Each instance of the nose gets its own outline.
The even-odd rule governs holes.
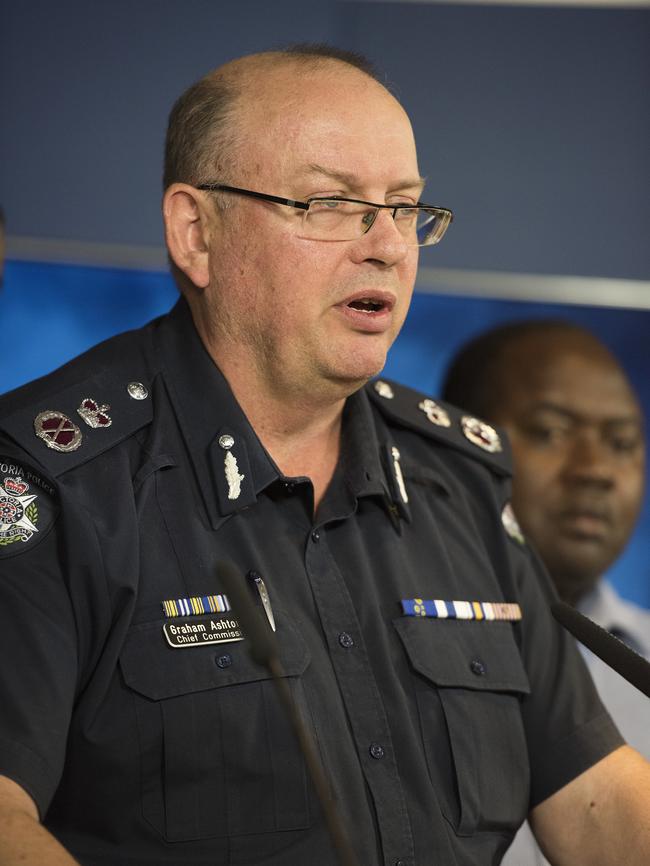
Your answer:
[[[588,430],[575,437],[572,448],[568,450],[565,471],[566,476],[576,483],[589,484],[604,488],[608,488],[614,486],[616,475],[616,469],[611,449],[596,430]]]
[[[395,223],[392,210],[382,208],[367,215],[366,221],[369,225],[366,231],[353,246],[354,250],[353,257],[356,261],[370,261],[385,266],[391,266],[397,264],[407,256],[410,250],[417,249],[409,246]]]

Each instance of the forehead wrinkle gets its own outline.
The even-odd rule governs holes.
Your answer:
[[[303,174],[319,174],[338,181],[343,185],[351,189],[360,189],[359,179],[354,174],[338,170],[328,168],[315,163],[311,163],[305,167]],[[409,179],[401,180],[391,186],[391,190],[416,188],[423,189],[425,184],[425,178],[418,177],[415,179]]]

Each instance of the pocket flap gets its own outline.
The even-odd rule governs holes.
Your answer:
[[[247,640],[181,648],[169,647],[163,632],[164,619],[133,626],[127,637],[120,659],[120,665],[125,681],[130,688],[148,698],[158,700],[199,691],[269,679],[271,675],[266,668],[257,664],[250,658]],[[278,611],[277,622],[277,638],[280,649],[280,661],[286,676],[299,676],[307,668],[310,659],[307,648],[299,632]],[[228,657],[227,664],[223,664],[224,657]]]
[[[490,691],[501,691],[530,694],[530,686],[512,631],[512,625],[508,622],[449,620],[405,617],[393,621],[414,670],[439,687],[451,687]]]

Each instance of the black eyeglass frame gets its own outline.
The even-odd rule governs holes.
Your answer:
[[[373,208],[391,210],[394,220],[397,210],[416,210],[428,212],[434,217],[441,219],[446,219],[445,232],[453,220],[453,212],[448,208],[420,203],[412,204],[382,204],[340,196],[326,196],[310,198],[305,202],[218,183],[206,183],[197,185],[197,189],[205,191],[224,191],[243,195],[278,204],[308,211],[312,203],[323,201],[342,201],[367,205]],[[366,232],[370,229],[375,219],[366,227]]]

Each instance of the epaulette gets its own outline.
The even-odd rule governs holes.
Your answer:
[[[152,373],[143,358],[126,350],[118,361],[119,350],[128,348],[126,341],[120,341],[114,356],[107,359],[104,352],[90,351],[59,370],[6,396],[2,401],[0,428],[54,478],[91,460],[126,439],[151,422],[153,411],[151,396]],[[88,369],[93,370],[93,375],[87,376]]]
[[[365,386],[367,394],[383,415],[402,426],[443,443],[487,465],[497,474],[507,476],[512,475],[512,461],[510,445],[505,433],[469,413],[400,384],[386,379],[374,379]]]

